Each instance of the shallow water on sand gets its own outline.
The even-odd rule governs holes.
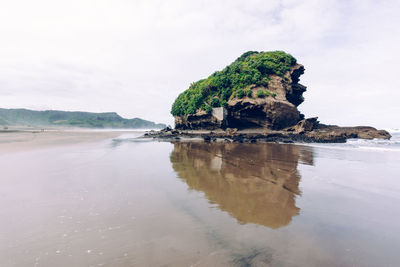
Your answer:
[[[0,266],[398,266],[400,243],[400,155],[399,151],[363,150],[325,146],[308,146],[284,144],[253,144],[138,142],[130,135],[61,146],[47,146],[41,149],[19,150],[0,154]]]

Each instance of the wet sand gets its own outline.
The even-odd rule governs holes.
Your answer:
[[[39,149],[48,147],[70,145],[82,143],[94,142],[119,136],[122,134],[132,133],[132,131],[104,131],[82,130],[47,130],[43,131],[39,130],[29,130],[7,131],[0,131],[0,154],[21,151],[25,151],[35,149]]]
[[[143,142],[133,139],[135,133],[69,133],[63,132],[37,136],[31,139],[31,135],[10,135],[17,141],[0,143],[0,252],[0,266],[270,266],[397,266],[400,240],[400,192],[398,177],[400,162],[399,152],[350,149],[283,144],[170,143],[166,142]]]

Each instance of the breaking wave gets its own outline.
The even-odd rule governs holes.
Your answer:
[[[346,143],[336,144],[310,144],[315,147],[320,147],[336,149],[351,149],[364,150],[385,151],[389,151],[400,152],[400,131],[398,132],[391,131],[392,138],[390,140],[378,139],[369,140],[363,139],[349,139]]]

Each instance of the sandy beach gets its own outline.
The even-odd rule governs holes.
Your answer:
[[[362,143],[344,144],[305,145],[266,143],[251,144],[227,143],[142,141],[132,138],[141,134],[136,131],[63,131],[0,133],[0,140],[0,251],[0,266],[20,267],[27,266],[258,266],[396,266],[398,259],[399,230],[400,218],[398,211],[400,189],[398,184],[399,154],[395,142],[358,147]]]
[[[84,130],[58,129],[53,129],[51,130],[27,130],[5,131],[0,131],[0,154],[22,151],[46,148],[57,146],[64,146],[82,143],[87,143],[94,142],[117,137],[124,134],[132,133],[132,131],[95,130]]]

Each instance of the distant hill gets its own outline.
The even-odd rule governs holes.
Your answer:
[[[159,129],[167,126],[164,124],[159,124],[138,118],[128,119],[123,118],[114,112],[102,113],[79,112],[59,111],[54,110],[38,111],[23,109],[4,109],[0,108],[0,125],[7,126],[53,126],[71,127],[94,128],[144,128],[148,129],[150,128]]]

